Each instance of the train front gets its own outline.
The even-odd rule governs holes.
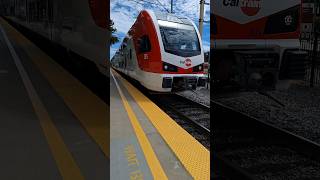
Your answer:
[[[154,22],[159,39],[158,39],[160,48],[161,60],[161,72],[158,81],[160,86],[159,91],[176,91],[188,89],[194,89],[205,86],[206,79],[203,68],[204,62],[204,54],[200,35],[195,24],[190,19],[182,17],[178,17],[172,14],[166,13],[154,13],[155,22]]]

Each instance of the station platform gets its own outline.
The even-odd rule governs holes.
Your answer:
[[[155,104],[122,77],[115,71],[111,69],[110,76],[110,175],[111,179],[157,179],[161,180],[172,179],[186,179],[210,180],[210,152],[172,119],[166,114]]]
[[[109,178],[109,119],[108,108],[106,104],[54,61],[4,20],[0,18],[0,130],[0,164],[1,170],[0,179],[21,180],[57,180],[61,179],[70,180],[80,180],[84,179],[97,180],[104,180]]]

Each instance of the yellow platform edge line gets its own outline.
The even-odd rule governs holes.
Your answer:
[[[38,119],[39,119],[40,125],[46,138],[54,159],[57,165],[57,167],[63,179],[68,180],[72,180],[76,179],[81,180],[85,180],[77,164],[73,158],[72,154],[71,154],[54,124],[50,116],[32,84],[32,83],[19,58],[12,46],[10,41],[5,37],[8,47],[13,57],[19,73],[25,86],[27,92],[35,113]],[[3,32],[3,35],[6,36],[4,30],[0,27]],[[3,23],[1,18],[1,23]]]
[[[206,148],[187,132],[156,105],[127,81],[115,72],[115,73],[120,79],[122,83],[141,108],[162,137],[181,162],[186,169],[191,175],[194,179],[201,180],[210,180],[210,152]]]
[[[33,62],[55,90],[63,99],[66,104],[80,122],[80,123],[88,133],[99,146],[106,157],[109,157],[109,126],[110,128],[109,119],[109,106],[100,99],[88,89],[47,55],[35,45],[14,28],[1,18],[4,28],[8,30],[8,36],[21,46],[32,60]]]
[[[166,180],[168,179],[152,147],[137,118],[123,93],[116,80],[112,72],[109,73],[112,77],[116,85],[118,91],[122,100],[124,106],[134,130],[136,135],[144,154],[149,167],[153,176],[155,180]]]

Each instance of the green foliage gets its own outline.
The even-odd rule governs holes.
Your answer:
[[[110,19],[109,28],[109,29],[111,33],[110,46],[118,42],[119,42],[119,38],[114,35],[117,30],[114,26],[114,22],[111,20]]]

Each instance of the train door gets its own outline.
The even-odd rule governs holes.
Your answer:
[[[127,48],[127,42],[126,44],[127,40],[128,39],[125,39],[122,46],[123,60],[123,69],[124,73],[127,73],[127,68],[128,64],[126,63],[128,63]]]
[[[212,15],[213,22],[210,24],[211,26],[213,36],[217,34],[217,27],[216,16],[214,14],[210,14]]]
[[[126,73],[127,71],[127,61],[128,63],[127,58],[127,53],[125,48],[124,51],[124,69]]]
[[[132,49],[130,46],[128,56],[129,62],[129,66],[128,68],[131,72],[133,70],[132,57]]]
[[[138,56],[140,56],[139,61],[140,61],[139,64],[141,65],[141,69],[144,70],[145,68],[149,68],[149,57],[151,50],[151,42],[148,35],[144,35],[140,37],[138,41],[138,48],[139,46],[138,52]]]
[[[127,69],[132,72],[134,69],[133,53],[133,47],[134,49],[133,45],[133,41],[131,37],[128,41],[128,65]]]
[[[54,16],[53,12],[54,6],[53,0],[47,0],[47,12],[48,26],[49,36],[50,40],[53,40],[53,36],[54,22],[53,24],[54,20]]]

